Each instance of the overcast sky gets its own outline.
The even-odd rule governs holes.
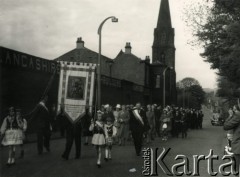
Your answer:
[[[0,45],[9,48],[44,58],[53,59],[75,48],[77,37],[82,37],[85,42],[85,47],[98,52],[98,39],[97,30],[100,23],[107,17],[113,15],[120,19],[118,23],[113,23],[109,20],[105,24],[102,31],[102,54],[114,59],[119,51],[124,48],[126,42],[131,42],[132,49],[132,53],[141,58],[144,59],[146,55],[152,56],[153,32],[156,27],[160,4],[160,0],[0,0]],[[172,25],[175,29],[176,63],[177,80],[181,80],[185,77],[192,77],[197,79],[204,88],[216,88],[216,78],[215,71],[210,70],[210,65],[204,62],[202,58],[199,56],[200,50],[192,50],[190,46],[186,44],[189,37],[186,26],[182,19],[185,3],[195,3],[195,0],[169,0],[172,20]]]

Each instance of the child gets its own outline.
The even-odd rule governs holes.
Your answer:
[[[111,160],[111,152],[113,141],[113,137],[115,137],[117,132],[117,130],[115,126],[113,125],[111,117],[107,117],[105,127],[104,125],[104,130],[106,138],[105,156],[105,161]]]
[[[162,126],[162,132],[163,136],[162,140],[165,141],[167,141],[168,137],[168,134],[167,127],[168,129],[167,124],[165,121]]]
[[[20,128],[21,134],[22,132],[23,142],[25,139],[25,132],[27,128],[27,123],[26,119],[22,118],[21,111],[21,109],[16,109],[16,116],[18,124]],[[20,159],[24,157],[24,145],[22,144],[20,144],[21,154],[20,152],[20,157],[19,157]]]
[[[6,117],[5,117],[1,127],[1,135],[4,135],[2,142],[3,145],[5,146],[9,146],[9,155],[8,160],[6,165],[9,166],[14,165],[15,163],[15,146],[23,143],[22,138],[22,134],[20,128],[20,127],[16,118],[14,109],[15,108],[11,107],[9,109],[9,115]]]
[[[97,167],[100,168],[101,168],[101,160],[102,148],[105,144],[104,126],[104,124],[102,118],[102,114],[103,114],[100,110],[98,111],[97,112],[97,119],[94,123],[93,119],[89,128],[90,131],[93,131],[92,144],[95,145],[97,153]]]

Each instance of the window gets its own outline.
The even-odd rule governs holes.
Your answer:
[[[161,80],[160,75],[156,75],[156,80],[155,84],[156,82],[155,88],[160,88],[160,78]]]

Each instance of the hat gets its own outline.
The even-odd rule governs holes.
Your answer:
[[[99,111],[98,109],[97,114],[103,114],[103,113],[100,109]]]
[[[122,107],[120,106],[122,105],[118,104],[117,103],[116,108],[120,108],[119,109]]]
[[[109,104],[106,104],[104,107],[105,109],[108,108],[109,108]]]
[[[14,110],[14,107],[9,107],[8,109],[9,111]]]

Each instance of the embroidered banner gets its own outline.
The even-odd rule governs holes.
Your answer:
[[[95,71],[96,65],[94,64],[89,64],[79,63],[77,64],[74,62],[69,63],[61,61],[60,63],[61,65],[60,78],[58,96],[58,112],[60,112],[61,106],[63,106],[65,115],[69,118],[70,121],[74,123],[84,115],[86,106],[90,107],[89,108],[89,111],[92,112],[93,101],[94,91],[94,87]]]

